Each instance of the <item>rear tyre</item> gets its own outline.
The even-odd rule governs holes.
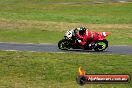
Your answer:
[[[96,44],[96,47],[93,49],[96,51],[104,51],[108,46],[108,42],[105,38],[104,40],[98,41],[94,44]]]
[[[58,44],[58,48],[62,50],[66,50],[70,49],[69,45],[69,41],[65,39],[63,39],[59,41]]]

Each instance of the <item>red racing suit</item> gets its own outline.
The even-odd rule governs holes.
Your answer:
[[[79,42],[83,47],[87,42],[90,43],[94,41],[98,40],[98,33],[93,31],[91,31],[87,29],[83,35],[80,35],[78,31],[78,33],[76,33],[76,37],[82,40]]]

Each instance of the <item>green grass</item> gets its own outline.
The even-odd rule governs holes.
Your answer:
[[[132,23],[132,12],[131,7],[132,9],[132,5],[131,3],[119,4],[120,3],[112,4],[91,4],[93,5],[87,4],[65,4],[47,4],[43,3],[46,1],[37,1],[39,2],[33,1],[24,1],[26,0],[19,1],[17,0],[8,2],[8,0],[6,1],[1,1],[0,4],[0,18],[14,19],[25,20],[31,20],[52,21],[61,22],[65,22],[90,23],[95,23],[99,24],[104,23],[124,23],[124,24],[128,23]]]
[[[50,87],[55,88],[68,88],[66,87],[72,88],[81,87],[76,83],[75,79],[78,73],[78,67],[81,66],[87,70],[85,71],[89,74],[128,74],[132,75],[132,67],[131,65],[132,61],[131,59],[132,55],[114,55],[90,54],[72,54],[68,53],[64,54],[50,53],[41,53],[21,52],[8,52],[0,51],[0,87],[5,88],[18,88],[16,87],[23,88],[29,87],[34,88],[41,88],[45,87],[46,88]],[[128,84],[89,84],[82,86],[85,88],[111,88],[111,87],[116,88],[130,88],[131,84],[132,83]]]
[[[110,44],[117,45],[121,44],[122,45],[132,45],[132,35],[131,37],[132,30],[131,32],[132,26],[131,27],[132,19],[132,12],[131,7],[132,9],[132,3],[120,3],[90,4],[92,0],[88,0],[90,1],[90,3],[86,0],[80,1],[82,0],[77,0],[77,2],[82,2],[79,4],[64,4],[54,3],[54,1],[52,0],[51,1],[47,0],[0,0],[0,42],[17,42],[26,43],[30,42],[35,43],[56,43],[62,38],[64,33],[66,30],[81,26],[85,26],[91,28],[96,31],[107,31],[111,32],[110,38],[109,36],[108,39],[110,42]],[[56,2],[75,2],[75,0],[71,1],[62,0],[57,0]],[[102,25],[102,27],[96,26],[95,24],[99,25],[98,24]],[[117,24],[117,27],[116,27],[112,25]],[[105,25],[110,25],[110,28]],[[90,27],[88,26],[91,25]]]
[[[54,1],[54,0],[51,0],[49,1],[49,0],[28,0],[28,1],[27,0],[21,0],[20,2],[19,0],[5,0],[4,2],[3,0],[0,0],[1,3],[5,3],[5,2],[7,3],[7,2],[12,4],[12,3],[21,3],[22,2],[26,3],[26,2],[30,2],[30,3],[46,3],[46,4],[48,3],[51,2],[52,4],[53,2],[89,2],[89,1],[92,1],[92,0],[72,0],[72,1],[71,0],[56,0]],[[93,1],[95,1],[93,0]]]
[[[62,38],[65,31],[69,29],[81,26],[85,26],[97,31],[108,31],[112,33],[108,38],[110,44],[117,45],[132,45],[132,25],[131,27],[132,21],[132,3],[123,3],[95,4],[91,4],[92,0],[33,0],[0,0],[0,42],[6,42],[37,43],[56,43]],[[132,58],[131,60],[132,55],[122,55],[88,54],[72,54],[68,53],[64,54],[51,53],[27,52],[10,52],[0,51],[0,88],[68,88],[83,88],[81,87],[88,88],[131,88],[132,83],[128,84],[91,84],[80,86],[74,81],[78,73],[78,67],[81,66],[85,68],[88,74],[128,74],[132,75]],[[62,2],[80,2],[80,4],[65,4]]]
[[[84,24],[78,23],[80,24],[74,23],[58,22],[40,21],[23,21],[25,20],[20,21],[16,20],[17,21],[11,20],[2,20],[0,23],[0,41],[3,42],[11,42],[28,43],[55,43],[57,44],[59,40],[63,38],[65,32],[69,29],[75,28],[76,27],[80,27],[77,25],[83,25],[90,28],[91,29],[98,32],[102,31],[110,32],[110,34],[107,38],[109,42],[109,44],[114,45],[132,45],[132,35],[131,24],[106,24]]]
[[[27,29],[29,30],[23,30],[15,31],[17,30],[12,30],[8,29],[10,30],[0,31],[0,41],[5,42],[12,42],[27,43],[57,43],[61,37],[63,37],[63,36],[62,34],[64,33],[61,33],[54,31],[46,31],[33,29],[31,30]]]
[[[85,0],[80,4],[49,4],[48,0],[42,1],[44,0],[35,1],[37,0],[27,0],[29,1],[24,0],[18,1],[20,0],[4,0],[6,1],[0,0],[0,41],[3,42],[18,42],[25,43],[29,42],[36,43],[56,43],[62,38],[65,31],[69,29],[85,25],[87,27],[89,27],[89,24],[93,24],[93,28],[91,25],[90,27],[97,31],[107,31],[111,32],[110,38],[109,36],[108,39],[110,42],[110,44],[117,45],[117,44],[124,45],[131,45],[132,43],[132,38],[131,33],[132,33],[131,29],[132,17],[132,12],[131,7],[132,9],[132,4],[130,3],[123,3],[95,4],[84,4]],[[94,28],[94,24],[102,24],[102,27],[106,25],[111,25],[111,27],[107,29],[107,26],[103,28],[98,28],[98,26]],[[112,24],[118,24],[123,25],[121,24],[125,24],[129,27],[124,27],[124,26],[117,28],[119,27],[112,27],[111,23]],[[65,2],[65,0],[61,1],[59,0],[55,2]],[[78,0],[79,3],[80,0]]]
[[[7,29],[9,30],[0,31],[0,41],[5,42],[12,42],[27,43],[53,43],[57,44],[59,40],[63,38],[64,34],[64,32],[56,31],[50,31],[38,29],[32,29],[15,30]],[[132,30],[128,29],[110,29],[108,30],[111,34],[107,37],[107,41],[108,39],[110,45],[132,45],[132,38],[131,33],[132,35]],[[107,31],[104,29],[102,30],[96,30],[99,31]],[[128,32],[129,30],[129,34]]]
[[[109,44],[114,45],[132,45],[132,35],[131,37],[132,32],[131,29],[120,29],[116,28],[118,29],[114,28],[115,29],[109,29],[105,30],[105,29],[101,31],[107,31],[108,30],[111,34],[106,38],[109,42]]]

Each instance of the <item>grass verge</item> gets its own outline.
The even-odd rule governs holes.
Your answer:
[[[110,41],[110,44],[115,45],[132,45],[132,32],[131,28],[132,28],[131,24],[93,24],[75,23],[59,22],[41,21],[34,21],[20,20],[22,21],[16,20],[17,21],[12,20],[2,19],[0,22],[0,41],[3,42],[12,42],[29,43],[56,43],[61,39],[62,39],[65,32],[69,29],[71,29],[77,27],[82,26],[82,25],[98,32],[101,31],[107,31],[111,33],[108,37],[108,41]]]
[[[61,4],[55,3],[58,2],[65,2],[66,0],[60,1],[62,0],[58,0],[55,2],[52,1],[44,0],[4,0],[0,0],[0,42],[11,42],[32,43],[56,43],[63,37],[64,31],[73,28],[81,26],[85,26],[96,31],[107,31],[111,32],[111,34],[108,38],[108,39],[112,45],[132,45],[132,34],[131,36],[132,30],[131,32],[132,26],[131,27],[132,19],[132,12],[131,7],[132,9],[132,3],[118,3],[92,4],[91,3],[92,0],[88,0],[90,1],[90,3],[86,3],[85,4],[86,0],[81,1],[84,3],[74,4]],[[76,0],[79,2],[82,0]],[[75,0],[73,0],[74,3]]]
[[[127,24],[132,23],[132,12],[131,7],[132,9],[132,3],[127,3],[103,4],[66,4],[45,4],[41,2],[42,3],[33,3],[30,1],[26,2],[19,1],[17,0],[17,1],[10,3],[8,1],[4,1],[4,3],[0,2],[0,18],[19,20],[30,20],[47,21],[64,22],[76,23],[80,23],[103,24],[113,24],[111,23],[118,24]]]
[[[112,24],[110,23],[119,24],[117,23],[123,24],[127,23],[132,23],[132,19],[131,15],[132,11],[131,10],[132,6],[131,3],[119,4],[105,4],[97,5],[99,4],[91,5],[83,4],[83,7],[82,4],[69,5],[53,4],[50,5],[40,4],[25,3],[22,2],[21,4],[8,4],[10,5],[4,4],[6,5],[2,4],[0,7],[0,18],[12,19],[17,20],[15,19],[24,20],[30,20],[47,21],[63,22],[78,23],[84,23],[105,24]]]
[[[88,74],[128,74],[132,75],[132,64],[131,66],[132,61],[131,59],[132,55],[113,55],[105,54],[107,55],[97,54],[99,55],[91,54],[72,54],[68,53],[64,54],[58,53],[47,53],[19,52],[10,52],[0,51],[0,87],[13,88],[22,87],[20,88],[25,88],[29,87],[34,88],[44,88],[42,87],[49,88],[68,88],[66,87],[73,88],[80,87],[80,86],[76,84],[75,79],[78,73],[78,67],[81,66],[85,68]],[[131,83],[129,84],[89,84],[82,86],[85,88],[112,88],[110,87],[117,88],[130,88],[132,84]]]

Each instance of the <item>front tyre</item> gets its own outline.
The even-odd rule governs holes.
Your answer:
[[[70,45],[69,47],[70,43],[68,40],[64,39],[63,39],[59,41],[58,44],[58,48],[62,50],[66,50],[70,49]]]
[[[96,43],[96,47],[93,49],[96,51],[104,51],[108,46],[108,42],[105,38],[104,40],[98,41]]]

